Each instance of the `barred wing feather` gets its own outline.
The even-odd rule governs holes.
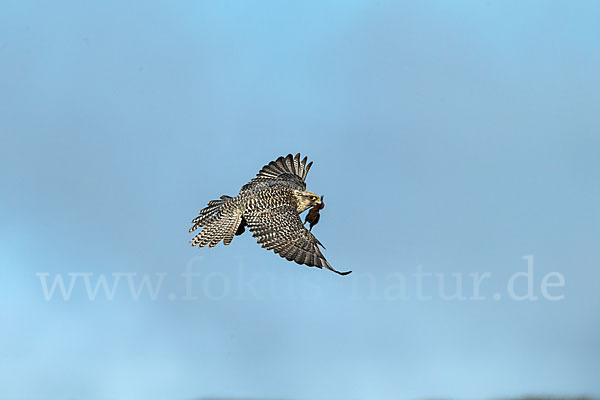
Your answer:
[[[284,205],[274,208],[247,213],[243,216],[247,222],[249,229],[262,247],[271,250],[290,261],[309,266],[328,269],[341,275],[347,275],[352,271],[341,272],[334,269],[326,260],[318,246],[322,246],[315,236],[305,228],[298,214],[292,205]]]
[[[266,165],[260,170],[256,177],[243,187],[242,190],[246,190],[251,188],[257,184],[278,181],[284,182],[299,190],[305,190],[306,186],[305,179],[313,163],[311,162],[307,164],[307,156],[300,160],[300,155],[299,153],[294,156],[290,154],[284,157],[282,156]]]

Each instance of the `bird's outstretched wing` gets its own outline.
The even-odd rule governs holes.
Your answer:
[[[287,204],[274,208],[246,213],[244,217],[252,234],[264,248],[271,250],[290,261],[309,266],[328,269],[341,275],[348,274],[352,271],[341,272],[334,269],[327,261],[317,245],[322,245],[311,232],[305,228],[293,205]]]
[[[260,170],[256,177],[247,184],[242,187],[243,191],[266,185],[279,183],[297,190],[305,190],[306,186],[305,179],[313,163],[311,162],[307,164],[307,157],[300,159],[299,153],[294,156],[290,154],[284,157],[282,156],[266,165]]]

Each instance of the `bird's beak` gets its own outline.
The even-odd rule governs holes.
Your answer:
[[[316,202],[318,204],[322,204],[322,203],[321,199],[317,199]]]

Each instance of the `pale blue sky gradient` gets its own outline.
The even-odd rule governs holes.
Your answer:
[[[0,8],[0,399],[191,399],[206,396],[234,396],[247,398],[328,399],[494,398],[528,394],[600,395],[600,246],[600,115],[600,3],[593,1],[329,1],[325,2],[135,1],[7,1]],[[231,246],[200,250],[189,247],[189,221],[208,200],[236,192],[266,163],[280,155],[299,152],[316,161],[308,177],[308,189],[325,195],[326,207],[314,232],[327,248],[325,254],[335,268],[355,270],[348,278],[290,263],[260,248],[249,234],[235,238]],[[38,273],[65,274],[69,272],[167,274],[158,299],[131,300],[125,282],[113,299],[88,300],[82,286],[76,287],[70,300],[44,300]],[[382,298],[392,272],[410,277],[419,267],[431,273],[492,273],[482,290],[486,301],[416,300],[414,280],[406,279],[408,301]],[[184,301],[183,273],[189,262],[204,277],[217,271],[236,285],[239,267],[267,296],[237,299],[234,292],[215,302],[202,295],[202,277],[193,286],[197,301]],[[565,277],[565,286],[550,291],[565,296],[564,300],[513,301],[505,295],[509,276],[528,267],[523,256],[533,254],[536,296],[543,276],[556,270]],[[289,281],[295,290],[283,300],[267,288],[272,280],[283,294]],[[370,296],[369,278],[376,283],[376,296]],[[423,289],[435,295],[434,280]],[[212,290],[222,289],[217,278]]]

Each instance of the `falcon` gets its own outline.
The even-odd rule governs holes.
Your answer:
[[[313,163],[307,163],[307,156],[300,160],[300,154],[290,155],[280,157],[264,166],[250,182],[243,186],[236,197],[224,195],[218,200],[211,200],[192,221],[191,233],[201,229],[191,240],[191,244],[200,248],[205,246],[214,247],[222,240],[225,246],[231,243],[234,236],[242,234],[247,226],[263,249],[271,250],[288,260],[307,266],[327,269],[341,275],[348,275],[351,271],[341,272],[333,268],[324,257],[319,247],[324,247],[312,233],[306,229],[300,217],[301,213],[312,207],[320,208],[322,201],[315,193],[306,190],[306,177]]]

